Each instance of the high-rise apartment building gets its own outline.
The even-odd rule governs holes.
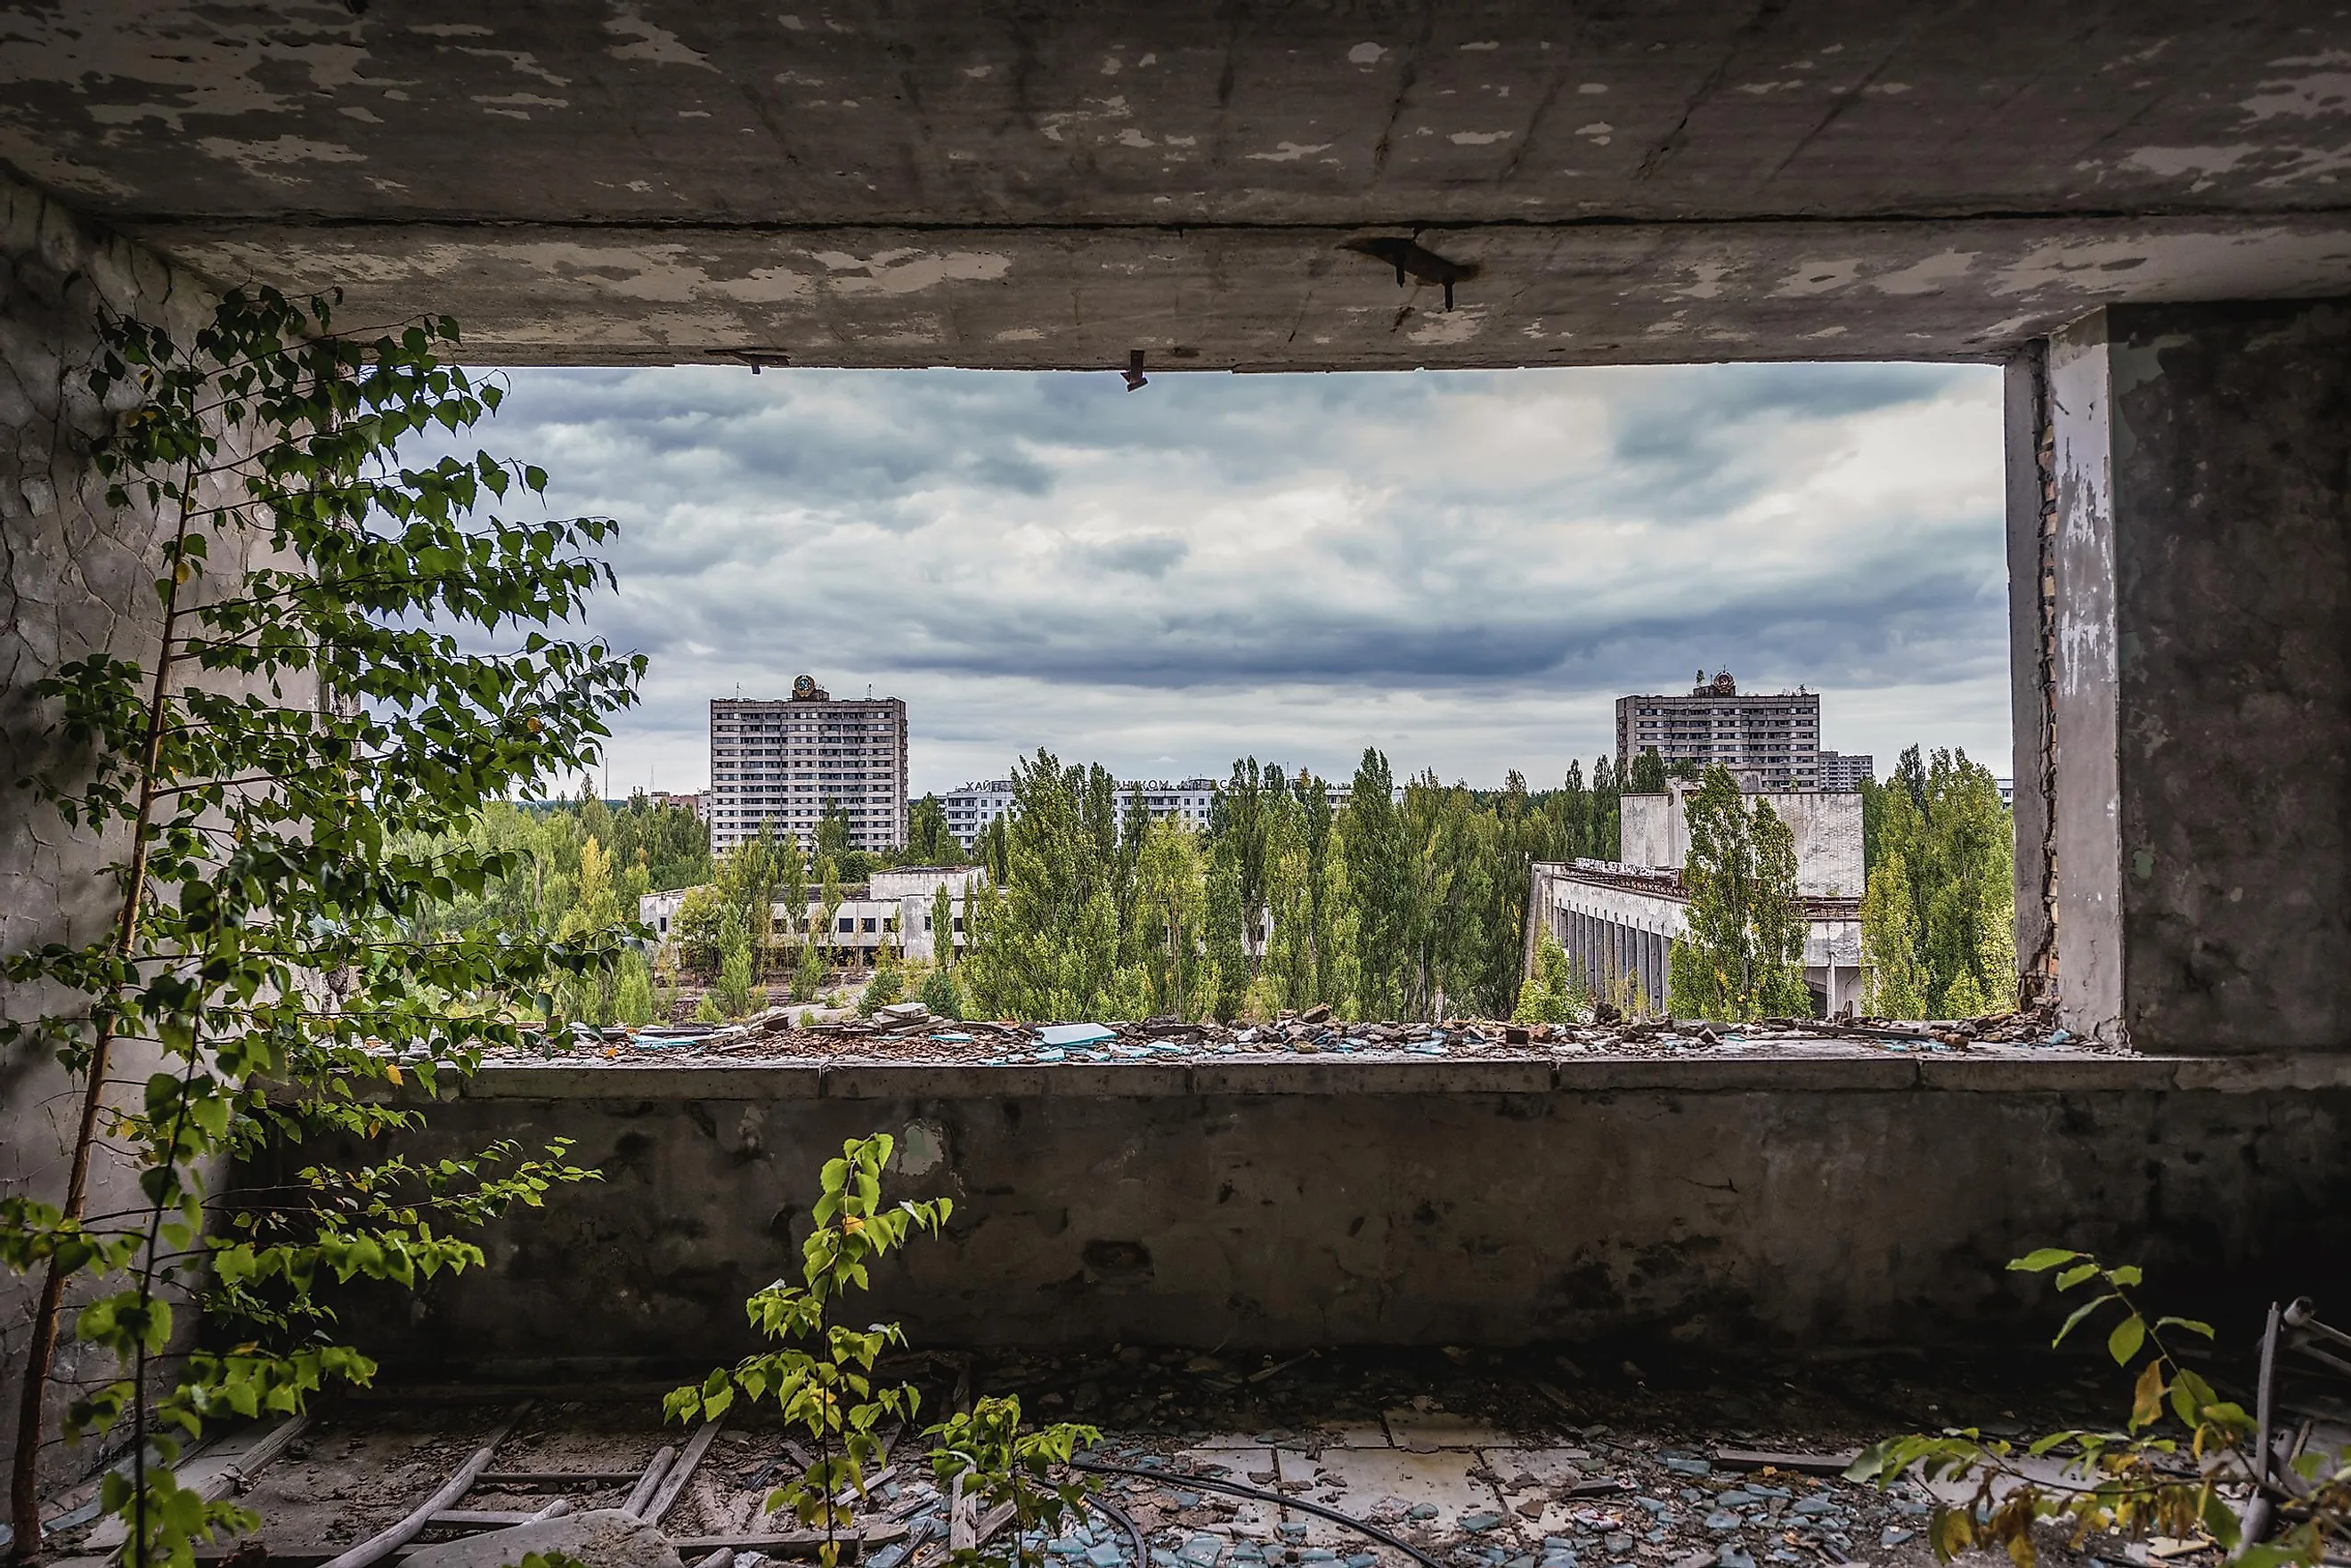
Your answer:
[[[1682,760],[1752,770],[1765,791],[1808,790],[1821,789],[1819,764],[1819,695],[1803,691],[1740,696],[1728,670],[1708,680],[1702,670],[1689,695],[1630,695],[1617,699],[1615,764],[1621,779],[1633,758],[1654,747],[1667,764]]]
[[[1819,752],[1819,789],[1823,791],[1859,792],[1865,780],[1875,780],[1874,756],[1870,754],[1844,754],[1824,749]]]
[[[713,852],[722,852],[757,834],[763,822],[778,834],[790,831],[806,843],[814,838],[825,810],[837,804],[848,817],[850,847],[880,852],[904,843],[907,833],[907,711],[902,699],[833,700],[809,674],[797,677],[789,699],[712,699],[710,706],[711,782],[706,806]]]

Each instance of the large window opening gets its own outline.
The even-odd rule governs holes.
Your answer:
[[[1099,373],[674,370],[515,371],[502,433],[554,457],[556,506],[622,517],[617,592],[590,610],[594,630],[650,656],[644,706],[623,718],[598,773],[517,822],[558,867],[599,835],[654,932],[652,1016],[608,1021],[686,1039],[758,1013],[776,1034],[894,1009],[908,1028],[964,1014],[1037,1024],[1138,1024],[1245,1045],[1306,1035],[1342,1052],[1682,1018],[1663,1038],[1703,1044],[1757,1017],[1936,1021],[2005,1010],[2015,998],[2008,883],[2009,717],[2000,371],[1970,365],[1798,363],[1402,374],[1156,376],[1135,396]],[[1794,895],[1778,915],[1731,887],[1762,856],[1759,885]],[[748,946],[750,987],[721,984],[729,951]],[[751,885],[768,912],[726,923]]]

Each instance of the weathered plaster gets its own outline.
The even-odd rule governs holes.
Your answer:
[[[939,0],[852,16],[667,0],[549,10],[350,9],[319,0],[237,13],[184,0],[137,7],[51,0],[0,38],[0,159],[214,280],[350,285],[361,313],[455,312],[486,358],[581,362],[724,358],[747,349],[839,365],[1121,366],[1134,347],[1201,369],[1602,363],[1702,357],[1997,358],[2103,303],[2351,293],[2351,225],[2337,184],[2351,162],[2344,42],[2294,6],[2255,16],[2117,11],[2085,20],[2018,0],[1935,16],[1708,3],[1592,20],[1531,0],[1221,12],[1121,3],[1028,22]],[[1480,269],[1454,312],[1342,246],[1397,232]],[[910,258],[838,273],[826,256]]]
[[[48,198],[0,176],[0,952],[100,938],[111,921],[120,838],[99,841],[71,829],[17,784],[31,770],[76,764],[50,732],[56,707],[35,697],[33,685],[71,660],[103,652],[132,660],[151,656],[161,619],[152,589],[159,533],[151,515],[107,507],[104,482],[87,463],[88,444],[111,420],[87,387],[99,309],[133,312],[183,329],[208,303],[193,280],[127,242],[90,231]],[[0,1194],[60,1197],[80,1096],[46,1047],[32,1041],[0,1055]],[[33,1295],[26,1277],[0,1272],[0,1365],[10,1368],[9,1397],[0,1403],[0,1448],[13,1441],[16,1388]],[[0,990],[0,1011],[20,1021],[64,1008],[68,998],[47,988],[12,985]],[[102,1156],[93,1169],[90,1211],[111,1212],[139,1200],[118,1166]],[[110,1364],[82,1357],[68,1343],[59,1353],[59,1392],[113,1375]],[[141,1051],[129,1045],[117,1055],[117,1079],[136,1084],[145,1070]],[[51,1450],[60,1470],[86,1457]]]
[[[2049,383],[2057,449],[2057,842],[2061,997],[2069,1026],[2159,1051],[2342,1049],[2351,1042],[2351,659],[2342,631],[2351,621],[2351,306],[2317,303],[2113,308],[2059,334],[2051,341]]]
[[[916,1243],[877,1273],[872,1314],[903,1319],[915,1343],[1112,1342],[1270,1346],[1343,1343],[1487,1344],[1649,1335],[1721,1346],[2006,1334],[2046,1311],[2001,1265],[2030,1241],[2126,1247],[2175,1297],[2194,1278],[2262,1280],[2289,1259],[2313,1291],[2351,1284],[2351,1099],[2341,1061],[2182,1078],[2201,1064],[2053,1057],[1950,1061],[1861,1055],[1831,1060],[1340,1064],[1290,1062],[1095,1070],[861,1066],[681,1070],[517,1068],[481,1079],[404,1148],[440,1155],[496,1137],[568,1138],[606,1177],[493,1232],[486,1268],[428,1283],[415,1298],[351,1302],[350,1324],[374,1352],[434,1374],[632,1360],[711,1364],[747,1349],[740,1300],[792,1267],[817,1166],[844,1137],[885,1129],[923,1145],[893,1188],[956,1199],[946,1239]]]

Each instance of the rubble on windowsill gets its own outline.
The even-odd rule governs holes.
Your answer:
[[[1771,1019],[1738,1023],[1609,1016],[1587,1023],[1528,1025],[1457,1018],[1433,1023],[1349,1022],[1319,1007],[1259,1023],[1193,1022],[1176,1019],[1040,1024],[943,1019],[917,1001],[880,1008],[872,1018],[803,1023],[810,1009],[776,1006],[731,1025],[664,1025],[575,1030],[533,1049],[489,1054],[488,1061],[716,1061],[798,1060],[1013,1065],[1322,1058],[1344,1061],[1656,1059],[1696,1056],[2016,1053],[2130,1054],[2071,1035],[2042,1009],[1964,1020]]]

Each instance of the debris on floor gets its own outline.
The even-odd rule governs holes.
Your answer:
[[[1053,1536],[1016,1542],[1045,1568],[1735,1568],[1820,1564],[1926,1568],[1933,1491],[1907,1479],[1887,1490],[1842,1479],[1856,1448],[1895,1431],[1965,1426],[2013,1434],[2109,1419],[2117,1394],[2093,1362],[2051,1357],[1969,1364],[1901,1354],[1761,1355],[1738,1364],[1571,1352],[1322,1350],[1278,1355],[1124,1346],[1072,1354],[915,1354],[881,1370],[917,1383],[927,1418],[977,1392],[1019,1394],[1032,1420],[1086,1420],[1105,1435],[1079,1458],[1101,1484],[1096,1504]],[[255,1542],[279,1568],[323,1568],[341,1558],[440,1568],[486,1568],[546,1541],[599,1568],[754,1568],[810,1558],[820,1538],[765,1505],[810,1456],[764,1409],[688,1433],[659,1421],[661,1383],[570,1392],[493,1387],[387,1390],[321,1404],[291,1440],[235,1479],[265,1522]],[[848,1559],[873,1568],[943,1568],[957,1532],[914,1433],[896,1432],[869,1481]],[[2336,1450],[2351,1443],[2350,1410],[2304,1415],[2306,1443]],[[967,1529],[999,1552],[1016,1544],[1005,1521],[970,1517]],[[2161,1561],[2219,1568],[2216,1553],[2175,1542]],[[2102,1563],[2058,1539],[2043,1554],[2053,1566]],[[253,1452],[250,1431],[225,1438],[216,1452]],[[78,1544],[94,1568],[105,1551],[87,1528]],[[413,1531],[373,1557],[362,1552],[413,1521]],[[2102,1566],[2151,1558],[2115,1544]]]

